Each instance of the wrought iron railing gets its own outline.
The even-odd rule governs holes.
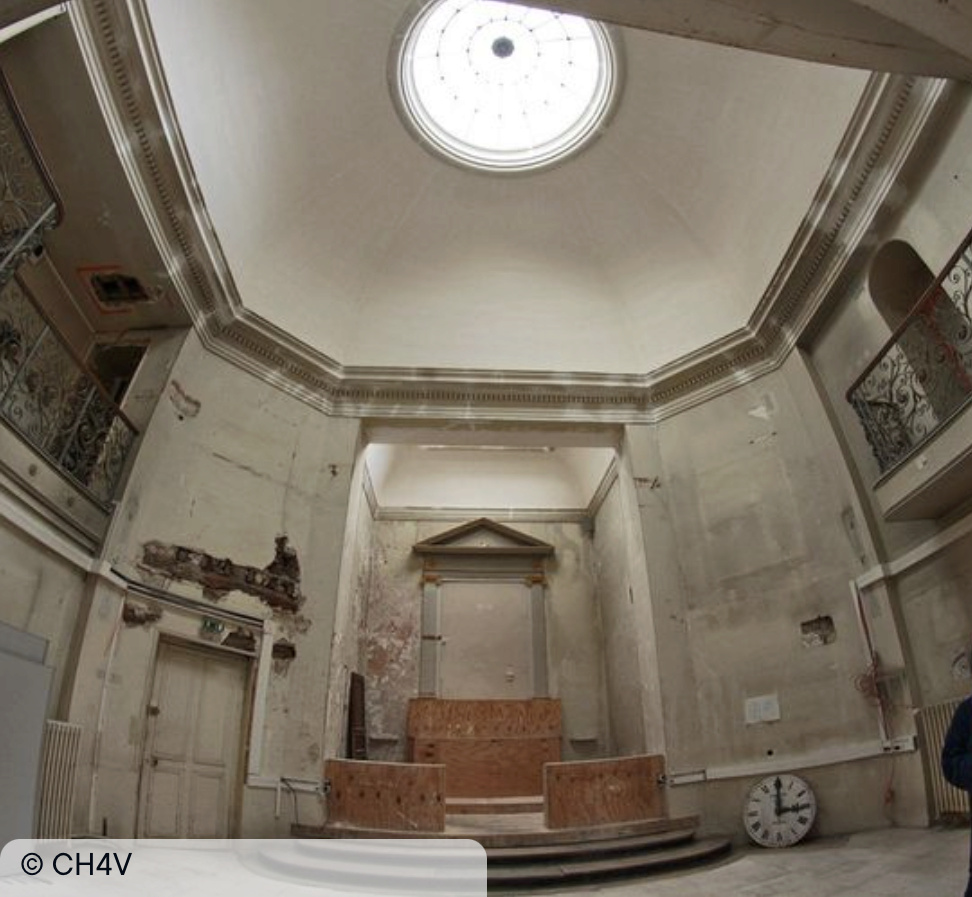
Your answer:
[[[74,355],[58,333],[48,323],[19,279],[13,278],[0,291],[0,418],[61,471],[103,503],[107,503],[113,496],[137,432],[97,380]]]
[[[847,399],[857,413],[882,474],[898,464],[929,439],[972,399],[972,318],[970,314],[970,294],[972,290],[972,236],[971,232],[941,273],[882,349],[847,392]]]
[[[20,262],[43,245],[44,235],[59,223],[61,216],[61,203],[56,190],[35,148],[6,80],[0,74],[0,286],[11,278]]]
[[[16,273],[21,261],[43,245],[44,235],[61,220],[61,203],[5,81],[0,75],[0,418],[57,468],[103,504],[112,499],[137,432],[133,426],[41,312]]]

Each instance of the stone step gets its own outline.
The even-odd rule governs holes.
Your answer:
[[[486,849],[509,847],[528,847],[555,844],[576,844],[676,831],[693,834],[700,824],[697,816],[656,819],[564,829],[548,829],[543,824],[543,814],[523,814],[486,815],[462,814],[448,817],[445,832],[417,831],[407,832],[376,828],[363,828],[332,824],[321,826],[294,825],[291,830],[294,837],[303,838],[468,838],[478,841]]]
[[[556,884],[571,880],[592,880],[637,873],[646,874],[710,862],[728,853],[732,844],[727,838],[707,838],[667,847],[656,847],[589,858],[579,856],[542,862],[514,863],[498,862],[489,855],[488,866],[488,884],[493,888],[500,886],[532,886]]]
[[[646,835],[568,843],[555,843],[533,846],[487,848],[487,856],[490,864],[525,863],[550,860],[560,860],[576,857],[590,858],[610,854],[658,849],[690,842],[694,839],[694,829],[674,829]]]
[[[543,823],[543,814],[531,818],[528,814],[492,817],[469,815],[447,818],[446,837],[466,837],[476,840],[488,850],[496,848],[521,848],[550,845],[590,844],[601,841],[671,832],[680,832],[687,836],[693,835],[699,825],[699,818],[695,816],[656,819],[564,829],[547,829]]]
[[[697,816],[655,819],[553,831],[543,826],[543,813],[499,814],[461,814],[447,816],[446,832],[399,832],[328,825],[321,828],[295,827],[293,833],[296,837],[338,839],[383,838],[463,838],[477,841],[487,850],[488,882],[491,888],[552,885],[572,880],[594,880],[629,874],[644,874],[709,862],[727,853],[731,842],[724,838],[695,839],[699,821]]]

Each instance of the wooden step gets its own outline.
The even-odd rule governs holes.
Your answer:
[[[570,880],[601,879],[635,873],[644,874],[709,862],[728,853],[732,843],[726,838],[708,838],[674,846],[653,848],[590,858],[581,857],[543,862],[519,863],[500,863],[490,857],[488,861],[488,882],[490,886],[532,886],[561,883]]]
[[[482,815],[528,813],[542,813],[544,808],[543,795],[530,796],[503,797],[497,798],[447,798],[445,802],[445,812],[447,816],[451,814],[462,815]]]

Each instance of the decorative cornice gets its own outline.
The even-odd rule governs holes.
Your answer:
[[[835,158],[786,255],[746,327],[646,374],[616,375],[440,369],[368,368],[345,366],[244,308],[199,190],[168,91],[143,0],[78,0],[70,6],[71,17],[96,94],[137,202],[201,340],[209,350],[309,405],[333,415],[361,417],[588,421],[611,423],[651,423],[699,404],[778,368],[837,285],[862,270],[868,240],[892,213],[903,192],[892,190],[933,139],[956,98],[954,84],[940,80],[893,75],[873,75]]]
[[[587,509],[580,508],[572,509],[568,508],[534,509],[523,508],[481,509],[425,507],[379,507],[375,515],[376,520],[382,522],[455,522],[468,520],[472,516],[476,517],[483,516],[509,523],[575,524],[582,525],[589,519]]]

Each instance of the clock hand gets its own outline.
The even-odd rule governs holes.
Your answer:
[[[781,805],[778,809],[778,813],[798,812],[810,809],[812,805],[808,804],[796,804],[796,805],[787,807]]]
[[[781,780],[778,776],[774,782],[775,794],[774,806],[776,815],[779,816],[783,813],[782,792],[782,784]]]

